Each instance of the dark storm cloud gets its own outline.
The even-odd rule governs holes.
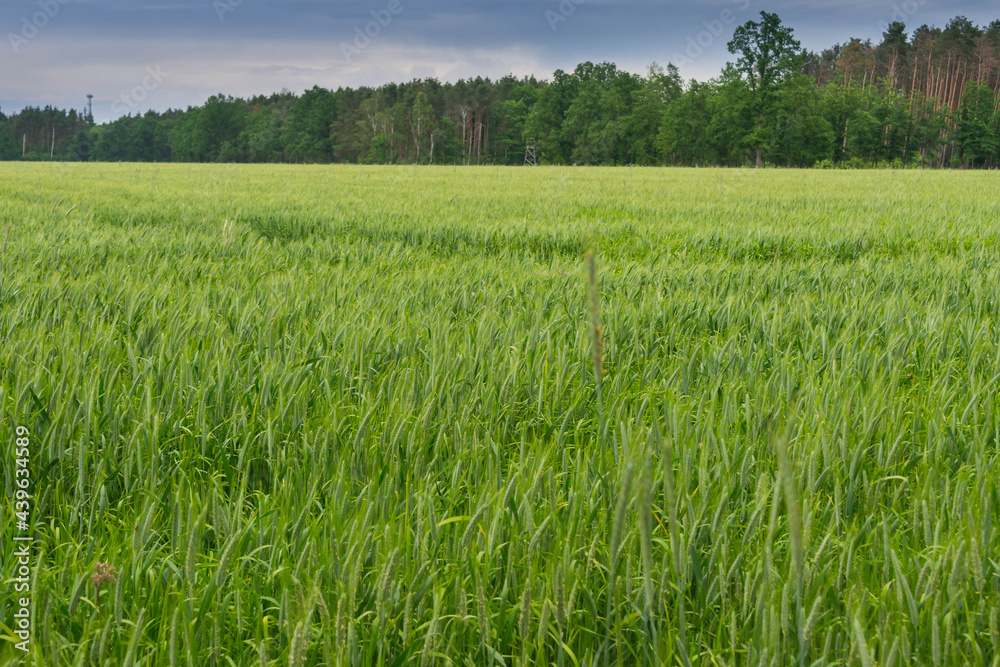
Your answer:
[[[81,107],[88,91],[95,95],[95,113],[100,121],[127,111],[198,104],[215,91],[241,95],[324,86],[361,85],[431,76],[449,80],[476,75],[533,74],[548,78],[555,68],[571,69],[581,61],[612,61],[627,69],[641,72],[652,62],[678,62],[685,77],[709,78],[730,58],[725,47],[736,25],[757,17],[761,10],[777,12],[808,48],[818,50],[853,37],[879,39],[882,25],[902,15],[911,30],[924,23],[940,25],[959,13],[982,25],[1000,15],[994,4],[976,0],[955,4],[931,0],[761,2],[757,0],[715,0],[703,3],[639,0],[362,0],[216,0],[137,2],[118,0],[17,0],[0,3],[0,106],[9,111],[29,103]],[[146,70],[156,66],[169,75],[149,87]]]

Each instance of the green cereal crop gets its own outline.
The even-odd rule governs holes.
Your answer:
[[[776,170],[0,164],[0,399],[5,513],[12,512],[14,428],[25,424],[33,433],[33,652],[24,658],[8,629],[15,601],[0,595],[0,662],[45,665],[293,665],[1000,664],[1000,332],[1000,182],[995,172],[805,172]],[[3,554],[10,553],[12,527],[4,517]],[[4,558],[5,590],[15,567]]]

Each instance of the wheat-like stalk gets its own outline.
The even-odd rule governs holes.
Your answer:
[[[604,333],[601,315],[601,305],[599,280],[596,256],[593,250],[589,250],[586,255],[585,260],[587,275],[588,299],[588,310],[590,317],[590,325],[592,348],[592,360],[599,420],[599,436],[601,444],[602,458],[606,447],[606,431],[603,398]]]

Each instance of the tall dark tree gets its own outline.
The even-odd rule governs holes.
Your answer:
[[[959,124],[957,140],[961,157],[966,166],[983,166],[996,157],[998,146],[998,139],[996,131],[995,112],[996,101],[992,92],[988,87],[973,82],[969,84],[963,97],[959,117]]]
[[[877,48],[881,70],[878,75],[887,79],[891,86],[896,87],[899,83],[901,74],[905,71],[909,55],[909,45],[907,38],[905,25],[901,22],[895,21],[889,24],[883,34],[883,39]]]
[[[764,131],[765,116],[775,100],[778,87],[788,75],[797,70],[799,63],[800,43],[794,39],[792,29],[782,25],[778,15],[762,11],[760,22],[750,21],[736,28],[728,47],[729,53],[740,56],[734,66],[743,76],[753,96],[753,109],[757,115],[757,132],[750,138],[750,147],[756,151],[756,167],[763,166],[762,153],[769,140]]]
[[[331,162],[333,155],[331,136],[331,127],[336,118],[337,106],[335,94],[318,86],[314,86],[297,99],[293,105],[285,128],[286,134],[284,142],[290,158],[295,161],[310,162]]]
[[[219,94],[209,98],[197,118],[195,148],[199,161],[234,161],[238,158],[237,141],[244,127],[245,103],[232,97]]]

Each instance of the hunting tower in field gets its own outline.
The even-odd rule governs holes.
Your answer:
[[[537,143],[537,139],[532,139],[530,143],[527,145],[526,150],[524,164],[526,166],[538,166]]]

